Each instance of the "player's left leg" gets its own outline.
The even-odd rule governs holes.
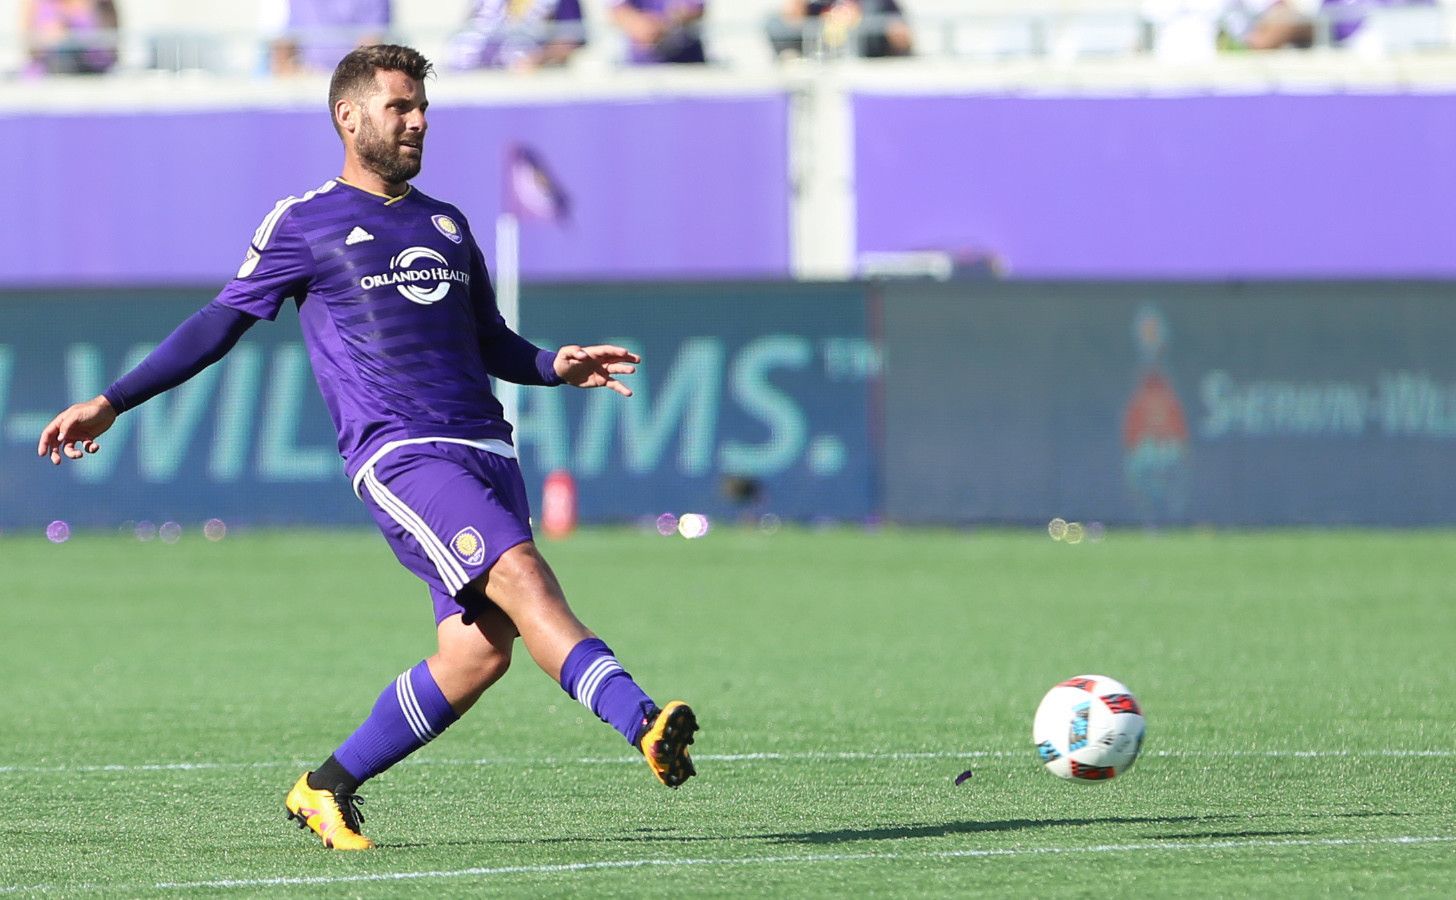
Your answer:
[[[467,585],[466,592],[478,591],[511,619],[536,663],[568,693],[620,733],[643,754],[655,776],[667,786],[676,788],[696,773],[688,751],[698,727],[692,709],[678,700],[660,709],[626,671],[606,643],[589,631],[571,611],[557,578],[532,541],[527,540],[508,548],[488,571]]]
[[[463,612],[466,621],[483,610],[500,610],[514,625],[534,660],[567,691],[642,751],[658,780],[674,788],[695,773],[687,751],[697,727],[692,709],[677,701],[660,710],[624,669],[608,646],[585,627],[568,606],[560,584],[538,551],[532,537],[526,489],[516,460],[481,449],[445,443],[401,447],[358,476],[365,496],[401,561],[431,586],[439,617],[444,605]]]

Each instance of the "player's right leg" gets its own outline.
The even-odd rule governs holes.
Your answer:
[[[440,621],[437,627],[438,651],[428,661],[433,678],[457,715],[462,716],[469,710],[486,690],[503,676],[509,667],[514,642],[519,634],[513,622],[496,606],[488,604],[477,609],[473,623],[465,624],[461,615],[453,613]]]
[[[370,714],[357,729],[322,765],[302,776],[284,801],[289,818],[314,831],[328,848],[337,849],[370,849],[374,844],[361,832],[358,786],[394,765],[442,732],[477,701],[484,691],[507,672],[516,631],[514,624],[497,608],[485,606],[472,624],[464,625],[458,605],[444,606],[437,597],[437,614],[445,613],[437,626],[438,652],[402,675],[381,694]]]

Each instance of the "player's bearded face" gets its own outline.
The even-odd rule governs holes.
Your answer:
[[[424,133],[403,131],[393,134],[388,133],[376,123],[374,116],[365,109],[360,121],[360,126],[356,134],[355,149],[359,161],[387,182],[398,184],[414,178],[421,170]]]

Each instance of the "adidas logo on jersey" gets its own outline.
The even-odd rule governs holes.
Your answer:
[[[352,245],[363,242],[373,240],[374,236],[362,228],[357,226],[346,236],[345,245]]]

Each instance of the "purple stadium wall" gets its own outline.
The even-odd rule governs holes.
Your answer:
[[[563,223],[525,221],[522,234],[522,272],[536,279],[732,277],[782,277],[789,272],[786,114],[784,97],[765,97],[444,107],[433,108],[425,171],[416,183],[423,190],[462,208],[491,259],[495,215],[502,208],[505,156],[518,143],[534,150],[571,200],[571,216]],[[13,173],[0,252],[0,286],[220,284],[236,270],[252,232],[278,199],[311,189],[339,172],[340,148],[321,103],[318,110],[257,110],[95,115],[32,115],[7,121],[16,139],[0,143],[0,169]]]
[[[959,256],[996,260],[1008,276],[1019,278],[1449,278],[1456,275],[1450,239],[1456,225],[1456,94],[1194,96],[1150,98],[925,97],[863,94],[854,98],[859,251],[945,250]]]

